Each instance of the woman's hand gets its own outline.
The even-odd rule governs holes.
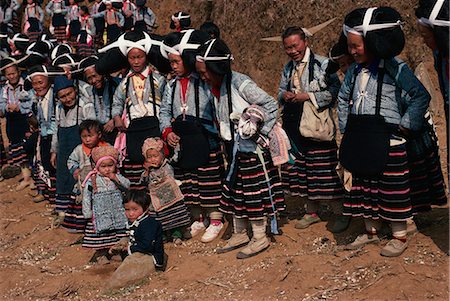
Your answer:
[[[170,146],[174,148],[177,146],[181,138],[174,133],[172,132],[167,135],[167,141]]]
[[[57,165],[57,157],[56,153],[52,152],[51,154],[50,161],[51,165],[56,169]]]
[[[109,120],[106,124],[105,124],[103,128],[106,133],[110,133],[114,130],[115,124],[115,123],[114,119]]]
[[[119,130],[118,131],[122,132],[126,131],[125,125],[121,117],[117,115],[113,119],[115,127]]]

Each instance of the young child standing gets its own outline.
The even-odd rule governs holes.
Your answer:
[[[84,217],[89,219],[85,232],[82,245],[84,247],[98,250],[90,260],[94,262],[106,263],[109,249],[118,242],[121,238],[126,236],[127,221],[122,203],[122,192],[126,191],[130,186],[130,181],[118,173],[117,165],[119,154],[111,145],[94,147],[91,152],[91,156],[92,160],[95,164],[95,168],[87,175],[82,185],[83,189],[82,209]]]
[[[67,8],[66,20],[68,25],[68,36],[69,44],[74,48],[76,48],[76,44],[77,46],[76,40],[80,32],[81,26],[81,24],[79,18],[80,18],[79,7],[76,1],[74,0],[68,0],[69,5]]]
[[[90,158],[92,149],[98,146],[107,146],[108,144],[102,140],[102,126],[98,120],[85,120],[80,123],[79,131],[82,143],[75,148],[67,160],[67,166],[69,171],[72,175],[76,182],[74,188],[74,192],[76,196],[76,200],[77,204],[81,204],[82,192],[81,184],[92,169]]]
[[[77,38],[78,47],[77,52],[80,56],[85,57],[95,54],[95,52],[93,40],[93,36],[95,36],[95,27],[93,19],[90,16],[87,6],[82,5],[84,6],[80,6],[79,12],[80,16],[79,20],[81,25],[79,34]]]
[[[67,10],[65,6],[64,0],[52,0],[47,3],[46,7],[46,11],[49,16],[51,16],[51,22],[50,31],[57,40],[58,43],[63,43],[66,39],[66,25],[67,25],[65,17]]]
[[[177,244],[181,242],[182,235],[184,227],[190,224],[190,217],[186,206],[184,203],[184,197],[179,187],[174,178],[173,170],[164,154],[164,144],[162,140],[158,138],[147,138],[142,147],[142,153],[145,158],[144,167],[147,169],[142,173],[141,182],[145,183],[148,188],[148,192],[151,200],[150,210],[157,220],[161,222],[167,238],[172,240]]]
[[[124,17],[121,12],[114,8],[111,1],[105,1],[106,10],[97,13],[91,16],[94,18],[98,18],[103,17],[106,23],[107,39],[107,44],[111,43],[117,40],[121,33],[122,28],[124,25]]]
[[[103,16],[99,16],[101,17],[93,17],[92,19],[94,23],[95,29],[95,34],[96,32],[94,39],[95,48],[98,49],[102,48],[104,44],[103,40],[103,36],[105,27],[105,20]],[[95,0],[95,1],[91,7],[90,15],[92,16],[98,14],[101,6],[102,2],[101,0]]]
[[[31,43],[36,42],[38,38],[42,31],[42,26],[44,19],[44,12],[36,0],[27,0],[24,15],[24,26],[23,31],[29,38]]]

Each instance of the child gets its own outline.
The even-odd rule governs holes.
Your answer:
[[[120,266],[114,273],[108,283],[108,288],[115,289],[134,284],[151,275],[155,269],[164,271],[165,261],[165,256],[163,242],[163,232],[161,224],[155,219],[149,216],[147,213],[150,203],[148,196],[144,190],[130,189],[123,203],[125,209],[125,213],[128,219],[128,227],[129,241],[123,240],[111,249],[111,251],[127,251],[128,255]]]
[[[67,35],[69,39],[69,43],[72,47],[76,48],[77,43],[76,42],[78,36],[80,32],[81,27],[80,18],[80,14],[78,5],[75,0],[69,0],[69,5],[67,9],[66,19],[68,26],[68,33]]]
[[[377,234],[381,227],[381,221],[385,220],[391,223],[393,237],[381,250],[380,255],[391,257],[400,256],[408,246],[407,235],[407,221],[412,215],[410,174],[406,138],[422,128],[424,116],[430,100],[430,95],[404,62],[394,57],[402,51],[404,44],[404,35],[400,25],[401,19],[400,13],[389,7],[357,9],[346,15],[344,27],[348,48],[356,63],[352,65],[347,72],[338,97],[339,128],[344,133],[340,150],[340,160],[344,168],[352,172],[352,187],[348,197],[344,204],[344,214],[350,216],[364,216],[366,233],[358,236],[355,241],[346,246],[347,249],[356,249],[369,244],[380,243]],[[385,41],[395,41],[390,44]],[[382,24],[384,29],[379,29]]]
[[[217,127],[214,122],[213,101],[213,96],[206,84],[195,71],[195,45],[199,46],[208,40],[208,35],[203,32],[190,29],[181,33],[175,32],[166,36],[161,52],[168,57],[176,76],[169,84],[162,101],[160,115],[160,126],[163,136],[171,147],[180,149],[175,167],[175,177],[182,182],[181,189],[185,198],[185,204],[189,206],[194,221],[190,228],[190,233],[192,237],[204,232],[200,240],[206,243],[212,241],[218,237],[223,228],[222,214],[219,210],[219,204],[222,197],[221,190],[224,168]],[[210,225],[206,228],[202,218],[208,216]],[[183,49],[188,45],[192,49]]]
[[[130,185],[129,181],[118,173],[117,166],[119,152],[110,145],[98,146],[92,149],[91,154],[92,161],[95,163],[95,167],[86,177],[82,185],[83,189],[82,207],[83,215],[86,219],[89,219],[88,224],[85,230],[82,246],[88,248],[96,249],[97,250],[91,260],[92,262],[107,263],[108,261],[107,255],[110,248],[118,242],[121,238],[126,236],[127,221],[122,203],[122,192],[128,189]]]
[[[124,16],[124,24],[123,29],[125,32],[129,31],[133,28],[134,24],[134,15],[136,8],[135,4],[130,0],[125,0],[123,3],[122,13]]]
[[[24,18],[25,18],[24,23],[24,27],[23,31],[29,38],[31,43],[36,42],[38,38],[42,31],[42,26],[44,19],[44,14],[43,10],[39,5],[36,0],[27,0],[27,4],[25,9]]]
[[[95,29],[95,34],[96,32],[94,39],[95,48],[98,49],[102,48],[104,44],[103,40],[103,36],[105,27],[105,20],[103,16],[99,16],[101,17],[94,17],[92,18],[94,23]],[[95,2],[91,7],[90,15],[92,16],[96,15],[100,12],[99,10],[102,3],[102,1],[100,0],[95,0]]]
[[[63,226],[70,231],[76,232],[84,230],[85,221],[82,217],[81,210],[81,206],[75,204],[74,199],[75,197],[72,192],[75,182],[67,167],[67,160],[74,149],[81,141],[79,137],[79,125],[83,120],[90,119],[95,119],[95,113],[91,99],[84,98],[78,90],[75,82],[66,78],[65,76],[60,76],[55,79],[54,92],[60,103],[56,108],[55,114],[56,118],[57,132],[53,134],[51,149],[51,162],[56,171],[56,209],[61,219],[66,215]]]
[[[134,12],[134,30],[139,31],[143,31],[149,33],[151,33],[156,27],[156,17],[153,11],[149,8],[145,6],[147,1],[143,0],[137,0],[136,2],[136,6]]]
[[[149,36],[145,33],[141,32],[137,33],[132,31],[125,34],[123,43],[124,47],[119,46],[130,65],[130,70],[119,85],[115,91],[112,107],[112,114],[116,128],[121,132],[125,132],[126,138],[126,142],[127,156],[124,161],[123,170],[124,175],[132,182],[132,186],[137,184],[144,169],[142,165],[144,160],[141,151],[141,147],[146,138],[160,136],[159,122],[158,118],[161,99],[164,92],[165,80],[159,73],[153,72],[148,60],[148,51],[151,49],[142,47],[149,40]],[[125,125],[123,116],[129,123],[125,131]]]
[[[108,0],[104,2],[107,9],[103,11],[96,14],[92,15],[92,18],[96,18],[103,17],[106,22],[107,40],[107,45],[117,40],[121,33],[121,30],[124,25],[124,18],[121,12],[114,8],[111,1]]]
[[[156,219],[162,223],[163,230],[167,232],[175,244],[180,244],[184,227],[190,224],[189,214],[183,200],[183,195],[173,176],[173,170],[164,155],[164,142],[159,138],[147,138],[142,147],[142,153],[145,158],[144,165],[146,169],[143,173],[141,179],[147,186],[151,201],[151,210]]]
[[[67,10],[65,6],[64,0],[52,0],[47,3],[46,7],[46,11],[49,16],[51,16],[51,22],[50,31],[57,40],[58,43],[63,43],[66,39],[66,25],[67,25],[65,17]]]
[[[80,16],[79,21],[80,19],[81,27],[80,32],[77,38],[78,48],[77,53],[83,57],[87,57],[94,54],[95,50],[93,46],[93,36],[95,36],[95,28],[92,17],[90,19],[89,11],[87,6],[82,5],[79,10]]]
[[[92,168],[90,158],[92,149],[98,146],[105,146],[109,144],[103,141],[102,140],[102,127],[99,121],[95,120],[85,120],[80,123],[79,131],[82,143],[75,148],[67,160],[67,166],[69,171],[77,182],[74,187],[74,192],[76,196],[76,202],[81,204],[82,192],[81,182],[86,178],[88,173],[92,171]]]

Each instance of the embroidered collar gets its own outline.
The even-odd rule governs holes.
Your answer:
[[[149,67],[148,65],[142,72],[139,73],[141,74],[146,78],[148,77],[151,72],[150,68]],[[128,72],[127,77],[129,77],[135,74],[137,72],[135,72],[131,70],[131,71]]]
[[[147,210],[137,218],[134,222],[129,225],[129,228],[136,227],[136,228],[140,226],[138,225],[143,221],[149,217],[148,212],[148,210]]]

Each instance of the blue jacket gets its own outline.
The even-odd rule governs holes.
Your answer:
[[[392,58],[384,61],[386,71],[383,80],[380,114],[384,117],[385,121],[393,125],[400,125],[405,128],[414,131],[420,130],[424,125],[424,116],[429,104],[431,97],[423,85],[415,76],[411,69],[402,61],[396,58]],[[362,68],[358,64],[353,64],[347,72],[338,95],[338,105],[339,127],[342,133],[345,131],[348,115],[350,112],[350,99],[354,102],[362,98],[361,104],[357,110],[357,105],[351,106],[351,113],[356,114],[375,114],[375,108],[377,89],[378,64],[369,67],[370,75],[367,85],[364,92],[364,97],[360,93],[360,81]],[[353,95],[349,94],[354,84]]]

